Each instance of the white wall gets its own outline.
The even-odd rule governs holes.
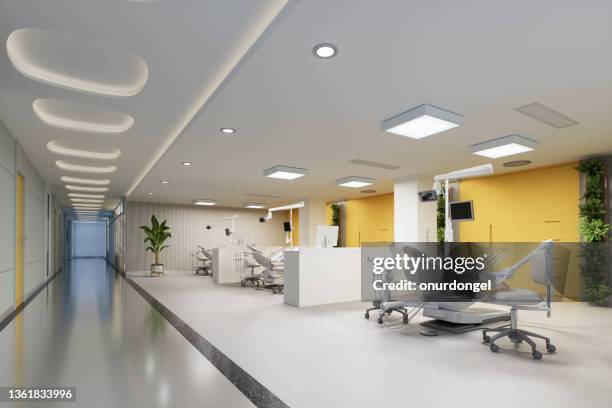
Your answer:
[[[15,263],[16,175],[21,174],[25,179],[24,203],[25,235],[26,239],[24,243],[24,298],[46,280],[46,251],[48,240],[46,224],[46,206],[45,183],[26,156],[19,145],[0,120],[0,222],[3,227],[0,231],[0,317],[14,307],[15,277]]]
[[[106,257],[106,222],[77,222],[72,223],[72,257]]]
[[[151,214],[155,214],[159,221],[167,220],[173,237],[169,241],[170,247],[162,252],[162,261],[165,265],[167,270],[191,270],[191,260],[188,254],[189,250],[197,250],[197,244],[209,249],[229,243],[229,238],[225,236],[224,229],[230,225],[224,222],[217,223],[213,229],[207,230],[206,225],[212,225],[215,220],[239,214],[235,224],[235,233],[232,238],[236,240],[240,239],[245,243],[253,243],[260,246],[285,246],[285,234],[283,228],[283,222],[288,220],[288,212],[275,212],[270,223],[259,223],[259,217],[265,216],[267,210],[259,210],[224,208],[158,203],[128,202],[126,208],[126,224],[125,229],[127,271],[135,271],[148,270],[153,258],[152,252],[145,252],[144,233],[138,226],[145,225],[150,225]]]
[[[14,304],[14,281],[15,229],[15,142],[0,121],[0,223],[3,227],[0,231],[0,316]]]
[[[303,247],[314,247],[316,244],[316,225],[327,225],[326,212],[326,204],[325,200],[317,198],[307,198],[303,200],[305,205],[304,207],[299,209],[299,245]]]

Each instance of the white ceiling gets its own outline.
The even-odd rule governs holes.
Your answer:
[[[148,64],[149,80],[140,94],[128,98],[113,98],[81,94],[38,83],[19,74],[0,52],[0,117],[24,147],[41,173],[61,191],[59,176],[63,174],[53,163],[59,158],[45,150],[46,142],[56,139],[78,140],[90,145],[110,145],[123,150],[111,183],[112,196],[119,197],[130,191],[130,199],[188,203],[197,198],[217,199],[223,206],[239,206],[252,201],[273,205],[312,195],[330,200],[364,195],[355,190],[335,186],[334,180],[349,176],[376,177],[373,189],[380,193],[392,191],[393,179],[408,176],[426,176],[490,162],[494,163],[496,173],[511,171],[500,164],[515,159],[533,160],[532,168],[562,163],[612,151],[612,2],[559,0],[493,2],[485,0],[468,2],[385,0],[309,0],[293,1],[281,11],[285,1],[168,1],[144,4],[126,2],[72,1],[21,1],[0,4],[0,37],[5,39],[15,28],[34,27],[84,35],[102,40],[140,55]],[[32,112],[31,103],[36,98],[66,99],[101,106],[133,116],[136,124],[126,133],[108,136],[77,134],[45,126]],[[464,115],[465,125],[418,141],[380,131],[380,122],[425,102]],[[536,151],[491,161],[469,153],[469,145],[511,134],[518,134],[539,141]],[[537,101],[579,122],[576,126],[559,130],[516,112],[514,108]],[[307,168],[310,174],[293,182],[263,178],[263,170],[278,164]],[[312,46],[326,41],[338,45],[339,54],[325,61],[312,56]],[[355,158],[402,166],[394,171],[347,163]],[[237,128],[235,135],[220,134],[220,127]],[[275,195],[280,198],[256,198],[247,193]],[[180,165],[183,160],[196,163],[191,168]],[[172,181],[167,186],[159,183],[163,178]]]

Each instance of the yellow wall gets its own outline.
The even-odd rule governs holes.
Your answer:
[[[576,242],[580,240],[578,229],[578,206],[580,198],[579,174],[575,169],[576,163],[566,165],[487,178],[462,181],[460,185],[460,200],[474,200],[474,221],[460,222],[460,242],[534,242],[550,239],[563,242]]]
[[[299,209],[295,209],[293,210],[292,211],[292,217],[291,221],[292,225],[292,238],[293,246],[299,246]]]
[[[576,163],[565,165],[486,178],[462,181],[460,185],[460,200],[473,200],[474,212],[474,220],[461,222],[459,226],[460,242],[538,242],[548,239],[552,239],[557,242],[580,242],[578,226],[580,191],[580,175],[575,169]],[[558,285],[567,298],[579,298],[580,276],[576,246],[571,246],[573,251],[567,272],[562,278],[566,280]],[[520,271],[510,284],[516,287],[525,287],[542,290],[533,284],[527,271]],[[525,255],[513,252],[514,256],[498,267],[509,266]],[[528,249],[522,246],[521,250]]]
[[[353,247],[358,246],[362,243],[371,242],[392,242],[394,238],[394,195],[392,193],[363,199],[348,200],[346,203],[346,246]]]

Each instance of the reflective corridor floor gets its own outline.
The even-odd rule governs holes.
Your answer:
[[[131,286],[108,266],[103,259],[75,259],[6,327],[0,332],[0,386],[76,386],[76,402],[54,403],[43,402],[19,403],[0,403],[0,406],[33,407],[53,406],[80,407],[252,407],[252,403],[137,293]]]

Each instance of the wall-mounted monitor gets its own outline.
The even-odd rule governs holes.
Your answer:
[[[456,221],[466,221],[474,219],[473,206],[473,201],[463,201],[461,202],[453,202],[449,203],[450,209],[450,214],[451,220]]]
[[[285,222],[283,223],[284,231],[287,232],[291,232],[291,223],[289,222]]]
[[[418,192],[418,195],[421,202],[424,202],[437,201],[438,197],[436,191],[434,190],[426,190],[428,191],[424,191]]]

